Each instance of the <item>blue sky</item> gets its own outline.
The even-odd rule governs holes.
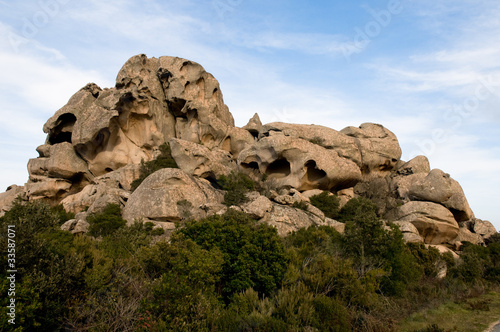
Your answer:
[[[0,134],[0,187],[2,191],[10,184],[24,184],[27,179],[27,159],[37,157],[36,147],[45,141],[42,125],[58,109],[64,105],[72,94],[89,82],[94,82],[104,88],[113,86],[117,72],[129,57],[141,53],[156,57],[164,55],[180,56],[200,63],[219,80],[225,98],[238,126],[243,126],[256,111],[264,122],[279,121],[325,125],[338,130],[350,125],[357,126],[364,122],[381,123],[398,135],[405,161],[421,153],[429,157],[432,168],[440,168],[460,182],[476,217],[492,221],[500,230],[499,190],[500,184],[500,3],[496,0],[463,0],[317,1],[313,2],[244,0],[98,1],[54,0],[23,1],[0,0]]]

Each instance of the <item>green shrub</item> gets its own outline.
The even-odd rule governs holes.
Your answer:
[[[419,280],[421,276],[421,270],[418,269],[418,265],[406,246],[401,231],[394,225],[390,225],[389,229],[384,228],[383,223],[376,214],[377,209],[376,205],[368,199],[362,197],[351,199],[340,211],[339,219],[346,222],[344,238],[344,245],[347,255],[353,259],[355,266],[361,277],[366,277],[371,270],[383,269],[384,273],[380,274],[381,289],[388,295],[403,295],[408,285]]]
[[[95,237],[102,236],[110,235],[118,229],[126,225],[126,221],[121,217],[121,213],[120,206],[116,204],[109,204],[102,213],[97,213],[89,216],[87,219],[90,225],[89,230],[89,234]]]
[[[419,243],[408,243],[407,246],[425,276],[430,277],[437,277],[437,265],[439,261],[443,259],[441,255],[437,249],[432,247],[427,247],[423,244]]]
[[[242,173],[231,172],[228,176],[222,175],[217,181],[221,188],[226,191],[224,198],[224,204],[228,206],[238,205],[247,201],[245,194],[251,191],[256,189],[256,184],[246,175]]]
[[[299,209],[306,211],[308,210],[308,206],[307,202],[303,201],[297,201],[293,203],[293,207]]]
[[[132,182],[131,186],[131,190],[134,191],[148,176],[157,171],[164,168],[179,168],[171,154],[171,149],[169,143],[164,143],[159,146],[160,151],[160,155],[154,160],[146,162],[142,161],[140,171],[140,177]]]
[[[350,199],[342,208],[339,213],[338,217],[338,221],[345,223],[349,221],[358,220],[361,218],[379,219],[377,217],[377,206],[370,200],[363,197],[359,197]]]
[[[314,318],[314,326],[320,331],[343,332],[351,331],[351,329],[348,318],[349,315],[347,310],[340,301],[334,298],[322,295],[318,295],[313,301],[315,311]]]
[[[212,326],[217,318],[220,307],[215,291],[222,267],[223,260],[221,252],[216,248],[209,250],[203,249],[192,240],[182,237],[176,237],[171,243],[159,242],[152,247],[143,251],[142,256],[146,270],[154,279],[151,297],[142,303],[144,310],[153,314],[159,322],[165,326],[165,330],[180,331],[206,331],[213,330]]]
[[[74,250],[73,245],[74,235],[58,229],[61,221],[60,210],[52,208],[43,202],[38,201],[26,203],[16,202],[12,208],[0,220],[0,227],[2,234],[6,234],[7,225],[15,225],[15,255],[16,285],[15,293],[16,303],[16,323],[27,330],[48,331],[59,330],[63,323],[63,317],[68,313],[68,302],[71,298],[78,297],[83,291],[83,272],[87,266],[84,255]],[[8,288],[7,269],[1,269],[0,274],[0,330],[6,330],[11,328],[7,322],[7,303],[10,299],[6,296]],[[0,248],[2,255],[2,260],[7,257],[7,237],[0,235]]]
[[[327,191],[325,191],[320,194],[312,196],[310,199],[310,203],[319,209],[324,213],[326,217],[334,219],[338,217],[340,200],[336,195],[332,195]]]
[[[286,256],[282,241],[275,228],[266,224],[259,224],[247,215],[230,209],[225,215],[212,217],[196,222],[187,222],[185,227],[179,230],[172,238],[182,235],[191,239],[203,248],[209,250],[216,248],[222,252],[224,259],[224,263],[219,284],[219,288],[226,302],[234,294],[252,288],[259,293],[267,295],[274,291],[279,286],[286,269]]]

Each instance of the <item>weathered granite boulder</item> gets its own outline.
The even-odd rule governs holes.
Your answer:
[[[493,235],[497,233],[497,232],[494,226],[488,221],[475,218],[471,221],[473,221],[473,229],[474,233],[479,235],[483,238],[486,239]]]
[[[123,212],[123,218],[132,223],[137,219],[142,219],[167,222],[174,222],[189,218],[199,219],[208,216],[203,207],[209,204],[220,204],[223,200],[223,193],[213,188],[207,180],[194,177],[179,169],[164,168],[152,174],[144,180],[141,184],[132,194],[128,200]]]
[[[261,130],[260,137],[267,137],[278,132],[284,135],[303,139],[312,143],[318,145],[327,149],[336,151],[339,156],[351,160],[360,167],[362,166],[362,157],[361,152],[357,143],[357,139],[344,134],[336,130],[326,127],[318,125],[291,124],[279,122],[274,122],[263,126]]]
[[[281,133],[275,133],[267,137],[262,138],[254,144],[240,153],[238,157],[238,164],[243,168],[249,170],[257,170],[261,173],[278,180],[281,186],[289,186],[301,191],[313,189],[320,189],[329,190],[333,188],[347,188],[361,180],[361,172],[358,166],[351,160],[341,157],[333,150],[329,150],[318,145],[302,139],[285,135]]]
[[[253,195],[246,195],[250,198],[248,202],[244,203],[241,207],[244,212],[248,214],[253,218],[258,219],[262,218],[268,213],[272,210],[273,204],[268,198],[257,193]]]
[[[403,235],[405,242],[414,243],[423,243],[424,241],[418,230],[411,222],[403,221],[394,221],[393,223],[399,227]]]
[[[395,168],[401,157],[402,152],[396,136],[390,131],[379,124],[365,123],[358,127],[348,127],[340,131],[343,134],[355,138],[360,150],[362,158],[362,170],[366,179],[374,176],[382,176]]]
[[[469,229],[462,227],[460,227],[459,230],[457,237],[453,240],[456,242],[461,242],[459,243],[468,242],[478,245],[484,244],[484,238],[479,234],[474,233],[469,230]]]
[[[61,201],[61,203],[65,210],[69,212],[78,213],[82,211],[87,211],[90,213],[95,213],[102,212],[108,204],[117,204],[121,206],[124,206],[130,196],[130,192],[117,187],[112,187],[107,184],[101,183],[99,184],[95,184],[87,185],[84,189],[77,193],[66,197]]]
[[[311,213],[288,206],[274,203],[271,212],[268,213],[259,221],[273,226],[277,229],[279,236],[285,236],[291,232],[298,230],[299,228],[308,227],[312,225],[325,225],[328,223]]]
[[[418,230],[425,243],[432,244],[439,244],[454,240],[458,233],[459,228],[453,214],[447,209],[438,203],[411,201],[388,212],[385,216],[388,221],[407,222],[413,224]]]
[[[398,175],[407,175],[423,173],[427,175],[431,170],[428,158],[424,156],[420,155],[415,157],[409,161],[400,166],[397,170]]]
[[[67,221],[62,225],[61,226],[61,230],[69,231],[73,234],[83,233],[87,233],[89,230],[90,225],[86,220],[80,219],[72,219]]]
[[[195,143],[174,138],[170,138],[170,148],[171,146],[172,155],[180,169],[191,175],[193,175],[204,178],[216,179],[223,175],[227,175],[233,171],[237,171],[237,165],[230,153],[218,148],[209,149],[205,146]]]
[[[438,169],[434,169],[424,178],[420,178],[412,184],[409,190],[409,195],[412,200],[416,200],[433,202],[441,204],[449,209],[454,214],[456,221],[465,221],[471,219],[473,215],[466,198],[460,185],[447,174]]]
[[[10,210],[14,202],[17,197],[21,196],[21,199],[24,195],[25,191],[24,187],[15,185],[13,185],[8,187],[6,191],[2,193],[0,193],[0,217],[2,217],[5,213],[6,212]]]

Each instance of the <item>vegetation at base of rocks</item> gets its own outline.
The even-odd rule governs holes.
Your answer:
[[[173,238],[182,237],[187,237],[206,250],[219,250],[224,257],[224,261],[217,286],[222,296],[227,302],[233,295],[252,288],[262,296],[270,295],[280,284],[286,269],[286,263],[285,250],[282,242],[277,233],[276,229],[270,225],[259,223],[244,213],[229,209],[227,213],[221,216],[214,216],[201,221],[188,222]]]
[[[120,225],[119,209],[111,205],[103,213],[93,216],[105,220],[94,234],[73,234],[60,230],[61,214],[41,202],[17,204],[0,219],[0,248],[3,261],[7,261],[7,225],[16,225],[16,321],[26,331],[98,330],[103,331],[330,331],[429,331],[454,328],[441,321],[426,321],[421,325],[416,325],[419,313],[427,315],[444,306],[456,314],[468,313],[482,317],[482,323],[487,323],[500,308],[500,296],[487,290],[499,290],[500,244],[495,238],[485,247],[466,244],[459,261],[419,244],[405,244],[398,228],[384,226],[372,205],[363,200],[355,200],[340,211],[339,216],[346,224],[345,234],[340,234],[333,227],[315,226],[299,230],[281,239],[274,228],[266,224],[260,224],[245,214],[230,209],[226,214],[197,221],[188,221],[168,238],[153,236],[153,223]],[[8,329],[7,314],[8,297],[2,296],[0,300],[0,330]],[[0,293],[5,294],[9,287],[6,268],[0,271]],[[437,279],[438,271],[445,266],[448,270],[447,278]]]
[[[320,194],[310,197],[310,203],[319,209],[324,213],[326,217],[334,219],[337,218],[339,211],[340,199],[336,196],[331,194],[327,191],[324,191]]]
[[[103,211],[103,212],[90,215],[87,219],[90,225],[89,230],[89,234],[95,237],[102,236],[110,235],[121,227],[125,226],[126,222],[121,216],[121,207],[117,204],[109,204]]]
[[[239,205],[247,201],[246,193],[256,189],[257,187],[256,183],[243,173],[239,172],[231,172],[228,176],[222,175],[217,181],[221,188],[226,191],[223,203],[227,206]]]
[[[179,168],[172,156],[171,151],[170,145],[168,143],[164,143],[159,146],[160,154],[156,159],[150,161],[144,162],[144,160],[141,161],[140,177],[132,182],[131,186],[131,190],[134,191],[148,176],[161,169],[166,168]]]

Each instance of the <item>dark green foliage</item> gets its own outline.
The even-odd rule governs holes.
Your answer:
[[[247,199],[245,194],[251,191],[256,189],[256,184],[249,177],[242,173],[231,172],[228,176],[222,175],[217,181],[221,188],[226,191],[224,198],[224,204],[228,206],[237,205],[244,203]]]
[[[223,264],[222,253],[216,248],[209,250],[203,249],[191,240],[176,237],[171,244],[161,241],[143,253],[146,270],[155,280],[152,290],[152,296],[144,304],[145,309],[154,314],[156,318],[170,330],[181,331],[198,331],[211,330],[219,308],[219,304],[215,290]]]
[[[339,213],[338,220],[345,223],[349,221],[352,221],[361,216],[368,218],[373,219],[377,218],[377,206],[370,200],[363,197],[359,197],[350,199],[342,208]]]
[[[469,284],[474,283],[484,278],[488,275],[488,271],[493,274],[489,276],[493,279],[497,279],[498,276],[495,272],[495,266],[492,261],[492,258],[490,254],[490,248],[472,244],[470,243],[465,243],[462,248],[462,252],[459,263],[454,268],[450,270],[449,276],[453,278],[458,278]],[[491,247],[495,248],[495,246]]]
[[[15,291],[17,323],[28,331],[55,331],[62,323],[62,319],[68,311],[67,301],[82,291],[82,273],[85,267],[85,261],[82,255],[71,249],[72,235],[58,229],[61,219],[61,211],[50,207],[42,202],[25,203],[16,202],[10,211],[0,218],[0,246],[2,253],[2,261],[7,263],[7,225],[15,225],[15,251],[16,287]],[[8,289],[6,269],[1,269],[0,274],[1,281],[0,286],[1,295],[0,300],[0,329],[8,329],[6,309],[9,299],[6,295]]]
[[[154,223],[124,225],[118,206],[109,206],[103,213],[92,216],[93,233],[98,238],[82,234],[74,235],[59,229],[61,222],[68,217],[63,210],[38,202],[23,204],[19,202],[0,219],[0,251],[5,262],[7,244],[6,225],[16,225],[16,305],[17,323],[26,331],[98,330],[113,331],[393,331],[397,322],[419,309],[451,300],[465,302],[471,310],[489,310],[488,301],[471,299],[471,294],[484,292],[487,286],[499,284],[500,244],[495,237],[484,247],[466,243],[457,264],[450,254],[442,255],[435,249],[418,244],[405,245],[398,227],[382,224],[371,201],[355,198],[338,214],[346,223],[345,234],[340,234],[333,227],[314,226],[296,231],[281,239],[273,227],[259,223],[243,213],[229,210],[227,214],[198,221],[188,221],[167,240],[155,237]],[[5,268],[0,273],[0,330],[8,330],[6,310],[8,297],[4,296],[9,287]],[[436,278],[437,268],[448,265],[448,276],[443,281]],[[443,331],[438,326],[429,326],[425,331]]]
[[[131,186],[133,191],[150,175],[155,172],[161,169],[166,168],[179,168],[171,154],[171,149],[169,143],[164,143],[159,146],[160,151],[160,155],[154,160],[152,160],[147,162],[141,161],[140,177],[132,182]]]
[[[405,245],[401,231],[395,226],[391,225],[389,230],[384,229],[382,221],[378,218],[376,205],[368,199],[360,197],[352,199],[343,207],[340,213],[340,219],[346,222],[345,233],[345,248],[349,256],[353,258],[357,270],[361,276],[366,276],[371,271],[380,277],[382,290],[387,293],[395,295],[404,293],[407,285],[420,279],[421,273],[413,256]]]
[[[437,266],[440,260],[443,260],[442,256],[436,248],[431,247],[427,247],[423,244],[419,243],[408,243],[407,246],[418,264],[424,275],[428,277],[437,277]]]
[[[90,225],[89,230],[89,234],[95,237],[102,236],[110,235],[111,234],[121,227],[125,226],[126,222],[121,216],[121,210],[119,205],[115,204],[110,204],[105,208],[103,212],[91,215],[87,219]]]
[[[293,207],[299,209],[306,211],[307,211],[308,206],[306,202],[305,201],[301,201],[299,202],[294,202]]]
[[[347,332],[351,330],[348,317],[350,317],[345,306],[338,300],[334,298],[321,295],[312,300],[315,311],[314,318],[314,326],[318,328],[321,331],[341,332],[345,331]]]
[[[219,284],[222,294],[226,300],[233,294],[252,288],[261,294],[269,294],[278,287],[286,268],[286,259],[283,244],[277,233],[276,229],[266,224],[259,224],[250,218],[246,214],[231,210],[223,216],[214,216],[198,222],[187,222],[185,228],[179,229],[178,236],[182,235],[193,240],[204,249],[210,250],[216,247],[223,253],[224,263]]]
[[[285,238],[285,242],[288,247],[292,247],[296,249],[298,256],[296,259],[298,259],[297,264],[301,263],[305,259],[313,255],[317,252],[326,252],[333,255],[335,253],[340,251],[342,240],[342,236],[334,228],[325,226],[311,226],[307,228],[302,228],[294,232]]]
[[[326,217],[334,219],[337,218],[339,211],[339,207],[340,201],[338,197],[334,195],[332,195],[327,191],[325,191],[320,194],[312,196],[310,199],[310,203],[319,209],[324,213]]]

